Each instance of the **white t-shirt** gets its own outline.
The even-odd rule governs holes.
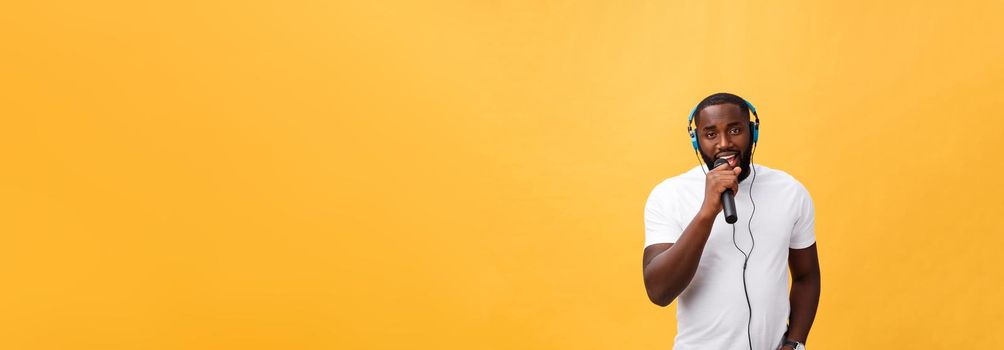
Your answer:
[[[804,186],[787,173],[755,164],[755,181],[752,175],[740,182],[735,201],[739,219],[735,224],[735,243],[733,243],[733,229],[720,213],[715,220],[696,272],[691,282],[679,296],[677,314],[678,330],[673,350],[722,350],[727,349],[748,350],[747,325],[750,315],[743,287],[743,255],[735,245],[748,253],[753,246],[746,273],[746,280],[752,311],[751,331],[754,350],[776,350],[781,344],[790,310],[788,295],[788,249],[804,249],[815,243],[813,202]],[[654,244],[675,242],[696,215],[704,199],[705,176],[699,165],[683,174],[664,180],[652,190],[645,207],[645,247]],[[748,221],[754,208],[749,198],[751,183],[755,212],[752,217],[752,233],[755,240],[751,241]]]

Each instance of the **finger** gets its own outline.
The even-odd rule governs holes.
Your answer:
[[[732,190],[734,194],[738,193],[738,186],[737,186],[730,184],[723,184],[718,187],[718,193],[722,193],[726,191],[727,190]]]
[[[724,171],[718,172],[713,174],[714,177],[717,178],[725,180],[738,180],[738,174],[731,170],[726,170]]]
[[[739,167],[735,167],[733,170],[736,175],[739,175],[741,173],[742,169]]]
[[[715,191],[719,194],[723,193],[728,190],[730,190],[730,186],[728,185],[722,184],[717,187],[717,191]]]

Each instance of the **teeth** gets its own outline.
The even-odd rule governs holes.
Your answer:
[[[719,158],[730,159],[732,158],[736,155],[732,154],[734,155],[722,156]]]

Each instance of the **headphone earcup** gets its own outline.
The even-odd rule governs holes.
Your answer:
[[[695,151],[699,151],[697,137],[696,138],[696,133],[692,132],[690,132],[691,142],[693,147]]]
[[[758,123],[750,122],[750,127],[753,131],[753,135],[752,142],[755,143],[758,141],[759,128]]]

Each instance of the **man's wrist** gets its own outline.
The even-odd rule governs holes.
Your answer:
[[[780,349],[787,350],[804,350],[804,343],[800,341],[797,341],[787,337],[785,337],[783,341]]]
[[[714,212],[714,211],[703,206],[699,210],[696,216],[698,220],[714,222],[715,219],[719,212]]]
[[[789,326],[789,330],[786,330],[782,338],[782,345],[787,345],[793,347],[797,345],[793,343],[795,343],[804,345],[806,336],[800,336],[796,334],[794,335],[790,333],[790,324]]]

